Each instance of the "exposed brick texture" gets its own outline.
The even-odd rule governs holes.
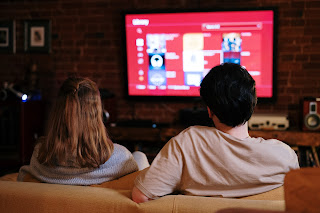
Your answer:
[[[187,107],[193,107],[195,103],[185,102],[135,102],[126,100],[124,96],[124,84],[123,51],[121,37],[121,10],[143,9],[218,9],[278,6],[278,77],[277,81],[278,87],[278,101],[273,104],[259,104],[255,112],[283,112],[288,113],[293,126],[297,126],[301,118],[300,112],[301,110],[300,103],[304,96],[320,97],[320,0],[244,0],[240,1],[220,0],[158,0],[157,2],[144,0],[12,0],[1,0],[0,5],[0,20],[16,20],[16,54],[1,54],[0,61],[0,83],[7,82],[18,83],[22,81],[31,64],[35,62],[38,66],[40,86],[44,98],[49,101],[54,98],[61,83],[67,76],[76,74],[88,77],[97,82],[100,87],[108,89],[115,93],[117,114],[119,119],[151,119],[157,122],[173,122],[177,120],[179,109]],[[24,52],[24,20],[49,18],[52,22],[52,50],[50,54],[34,54]]]

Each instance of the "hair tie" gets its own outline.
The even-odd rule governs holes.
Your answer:
[[[75,93],[77,92],[79,88],[79,83],[73,92],[73,94],[77,94]]]

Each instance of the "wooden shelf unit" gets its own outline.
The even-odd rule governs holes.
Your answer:
[[[279,131],[269,131],[265,130],[267,131],[249,131],[250,136],[253,137],[261,137],[265,139],[269,139],[273,138],[282,141],[291,146],[320,146],[320,132],[302,131],[297,130]]]

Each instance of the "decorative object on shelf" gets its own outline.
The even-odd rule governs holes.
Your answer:
[[[12,83],[4,82],[3,87],[0,92],[0,100],[2,101],[19,100],[23,102],[25,102],[29,100],[31,96],[29,96],[21,91],[20,89],[16,87],[16,85]]]
[[[41,90],[39,87],[39,77],[38,64],[34,62],[32,62],[25,73],[24,79],[22,81],[14,83],[4,82],[2,88],[0,84],[0,101],[20,100],[20,101],[24,102],[31,101],[38,101],[42,99]]]
[[[20,87],[22,91],[28,95],[28,100],[41,100],[41,91],[39,87],[39,74],[38,63],[34,62],[31,62],[27,69],[25,73],[24,79],[23,81],[19,83],[19,87]]]
[[[0,53],[15,53],[15,21],[0,21]]]
[[[36,53],[50,53],[51,49],[51,21],[49,20],[28,20],[24,22],[25,32],[25,52]]]
[[[249,118],[248,125],[250,130],[287,130],[289,127],[289,122],[288,115],[285,113],[254,113],[250,119]]]
[[[20,82],[16,83],[14,83],[4,82],[2,88],[0,88],[0,101],[20,100],[20,101],[24,102],[31,101],[38,101],[42,99],[40,87],[39,89],[39,81],[38,68],[37,64],[33,62],[30,66],[25,74],[24,80]]]

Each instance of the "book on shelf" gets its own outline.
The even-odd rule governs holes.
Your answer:
[[[320,167],[320,163],[319,161],[320,155],[319,157],[320,152],[320,148],[315,146],[298,146],[296,147],[292,147],[295,151],[298,157],[300,167]]]
[[[313,146],[311,147],[315,162],[316,167],[320,167],[319,157],[318,153],[319,154],[317,151],[317,147],[315,146]]]

